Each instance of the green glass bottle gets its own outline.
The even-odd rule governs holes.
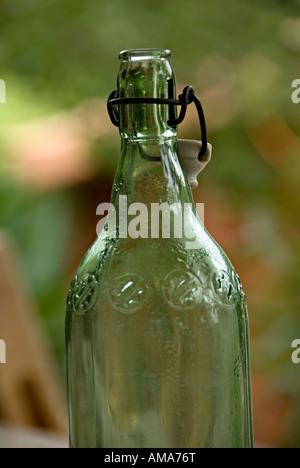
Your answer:
[[[150,103],[131,102],[119,106],[121,154],[111,196],[111,203],[105,226],[83,259],[72,283],[67,303],[66,332],[70,441],[71,447],[126,448],[169,448],[252,447],[252,427],[247,308],[240,281],[228,258],[205,229],[196,212],[190,188],[177,156],[177,129],[168,125],[170,106]],[[121,98],[168,98],[171,84],[175,83],[169,51],[158,49],[142,49],[121,52],[117,94]]]

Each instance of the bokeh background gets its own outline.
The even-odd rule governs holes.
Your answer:
[[[70,282],[83,255],[96,236],[96,208],[100,202],[108,201],[119,154],[119,135],[106,114],[106,98],[116,86],[119,53],[122,49],[152,47],[170,48],[179,93],[185,84],[191,84],[202,101],[206,113],[209,139],[213,146],[213,160],[199,177],[199,186],[194,193],[196,201],[205,203],[205,226],[227,253],[240,275],[247,297],[250,319],[254,422],[256,443],[273,447],[300,447],[300,367],[291,362],[291,342],[300,337],[300,248],[299,244],[300,224],[299,207],[300,185],[300,106],[292,102],[292,81],[300,77],[300,0],[294,0],[188,0],[184,1],[172,0],[85,0],[0,0],[0,78],[6,82],[6,104],[0,104],[0,227],[17,247],[28,292],[31,296],[36,320],[48,341],[47,348],[52,354],[60,392],[65,397],[64,336],[65,303]],[[180,127],[181,138],[199,138],[199,127],[196,112],[190,107],[186,120]],[[31,425],[48,427],[37,418]],[[2,419],[8,419],[2,410]]]

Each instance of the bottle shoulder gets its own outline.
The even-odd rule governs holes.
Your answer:
[[[208,232],[202,229],[202,234],[197,236],[192,248],[188,248],[182,240],[174,239],[116,239],[111,237],[103,231],[85,255],[79,267],[71,287],[68,302],[77,313],[84,314],[90,310],[96,302],[101,288],[105,290],[109,296],[116,290],[129,290],[126,285],[131,285],[134,290],[139,290],[142,297],[160,294],[165,301],[179,310],[205,304],[206,308],[214,308],[229,310],[238,308],[242,314],[246,314],[245,301],[245,295],[239,278],[228,257]]]

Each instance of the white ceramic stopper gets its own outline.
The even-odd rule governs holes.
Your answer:
[[[198,156],[202,146],[202,142],[197,140],[193,140],[179,139],[177,148],[178,152],[179,160],[183,170],[185,173],[188,180],[189,184],[192,189],[196,188],[198,185],[197,177],[199,173],[203,170],[210,160],[212,153],[212,148],[211,144],[207,143],[207,151],[201,158],[199,162]]]

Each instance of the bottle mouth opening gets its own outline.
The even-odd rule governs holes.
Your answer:
[[[171,51],[167,49],[151,48],[146,48],[144,49],[131,49],[125,50],[120,52],[119,57],[120,60],[138,60],[161,59],[169,59],[171,56]]]

